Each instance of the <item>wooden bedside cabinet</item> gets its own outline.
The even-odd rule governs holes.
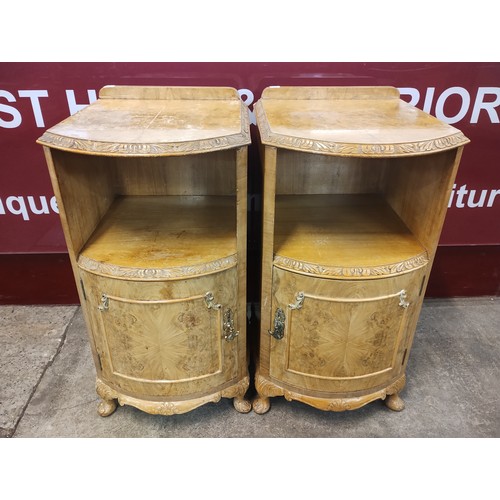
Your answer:
[[[105,417],[114,411],[117,403],[131,405],[150,413],[167,415],[186,412],[206,403],[219,401],[221,397],[234,398],[234,407],[241,412],[248,412],[252,406],[243,398],[249,384],[246,344],[246,242],[247,146],[250,142],[248,111],[233,88],[148,87],[108,86],[102,89],[96,102],[47,131],[38,141],[44,148],[89,335],[97,373],[96,391],[101,398],[99,413]]]
[[[385,399],[387,407],[401,411],[405,405],[399,395],[405,384],[405,371],[421,306],[463,147],[469,141],[460,131],[400,100],[397,89],[389,87],[269,87],[255,107],[263,150],[264,176],[261,330],[256,379],[257,397],[252,405],[258,414],[269,410],[269,397],[284,396],[288,400],[297,400],[323,410],[339,411],[355,409],[377,399]]]

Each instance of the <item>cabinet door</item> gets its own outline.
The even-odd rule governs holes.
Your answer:
[[[91,292],[87,299],[93,320],[96,340],[101,360],[102,377],[119,388],[136,395],[159,396],[179,396],[203,392],[221,385],[237,376],[238,343],[236,319],[237,315],[235,297],[236,293],[235,268],[217,275],[167,283],[142,283],[105,279],[87,274],[86,280]]]
[[[307,277],[275,268],[273,276],[273,316],[277,322],[277,330],[281,319],[283,323],[282,339],[271,338],[270,374],[277,379],[300,388],[335,393],[362,391],[382,385],[392,379],[401,371],[409,341],[408,328],[417,306],[422,270],[392,278],[361,281],[329,280]]]

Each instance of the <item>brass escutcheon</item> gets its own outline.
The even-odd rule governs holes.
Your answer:
[[[276,311],[274,321],[274,326],[273,331],[269,330],[268,333],[276,339],[280,340],[284,337],[285,321],[285,313],[281,308],[277,308]]]
[[[232,310],[229,308],[225,310],[223,317],[223,325],[224,339],[228,342],[233,340],[239,335],[239,331],[236,331],[234,327],[233,316]]]

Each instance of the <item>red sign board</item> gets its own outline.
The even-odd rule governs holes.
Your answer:
[[[15,253],[62,253],[66,249],[42,149],[35,141],[47,129],[94,100],[100,88],[106,85],[150,85],[229,86],[237,89],[250,111],[265,87],[272,85],[319,85],[323,86],[372,85],[388,85],[398,87],[403,99],[460,129],[472,141],[465,148],[440,244],[453,246],[482,245],[500,245],[500,176],[498,135],[500,131],[500,63],[304,63],[0,63],[0,254]],[[250,187],[259,183],[252,184],[252,175],[258,176],[258,166],[249,164]],[[249,158],[257,159],[255,148]],[[258,192],[250,193],[258,197]]]

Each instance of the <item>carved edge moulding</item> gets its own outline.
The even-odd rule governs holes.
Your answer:
[[[257,373],[255,382],[258,393],[252,404],[254,411],[258,414],[265,414],[270,408],[270,404],[269,397],[284,396],[287,401],[295,400],[304,403],[321,410],[338,412],[357,409],[379,399],[385,400],[386,406],[395,411],[400,411],[404,409],[404,402],[397,394],[404,389],[406,382],[406,376],[404,374],[391,384],[385,388],[369,394],[357,397],[343,398],[323,398],[305,395],[304,393],[298,393],[284,388],[269,380]]]
[[[99,378],[96,379],[96,391],[98,395],[102,400],[99,405],[98,410],[99,415],[103,417],[111,415],[115,411],[118,403],[121,406],[128,405],[151,414],[168,416],[178,414],[186,413],[208,403],[217,403],[223,398],[233,399],[233,404],[236,410],[241,413],[248,413],[252,409],[252,405],[244,396],[249,386],[249,377],[247,376],[235,384],[215,393],[204,396],[183,401],[150,401],[137,398],[117,392]]]
[[[380,144],[362,144],[331,142],[281,135],[271,131],[262,104],[259,100],[254,106],[254,111],[257,117],[262,142],[267,145],[285,148],[293,150],[324,154],[329,154],[337,156],[395,157],[428,154],[455,148],[470,142],[460,130],[456,134],[431,140],[408,143]]]
[[[147,280],[182,279],[189,276],[202,276],[218,272],[235,266],[237,262],[235,255],[197,266],[157,269],[130,268],[98,262],[81,255],[78,262],[79,267],[91,273],[104,276],[108,276],[120,279]],[[429,262],[427,252],[411,259],[386,266],[350,268],[323,266],[276,255],[274,259],[274,265],[279,268],[292,271],[300,274],[316,276],[328,276],[343,277],[351,279],[399,275],[423,267]]]
[[[72,138],[55,134],[46,131],[38,141],[40,144],[62,150],[76,152],[84,154],[99,154],[105,156],[159,156],[166,155],[170,156],[203,153],[234,148],[250,144],[251,140],[249,128],[249,113],[247,107],[241,102],[241,129],[240,133],[226,136],[194,141],[159,143],[114,143]]]
[[[133,268],[98,262],[81,254],[78,261],[78,266],[82,269],[96,275],[112,277],[118,279],[140,281],[157,281],[181,279],[188,277],[199,277],[225,270],[233,267],[237,265],[237,259],[236,255],[210,262],[192,266],[154,269]]]
[[[326,266],[300,261],[293,259],[276,255],[273,262],[274,266],[285,270],[289,270],[299,274],[321,277],[329,276],[352,279],[359,278],[365,279],[370,278],[377,278],[383,276],[392,276],[406,273],[425,266],[429,261],[427,252],[402,262],[384,266],[370,267],[358,267],[350,268]]]

